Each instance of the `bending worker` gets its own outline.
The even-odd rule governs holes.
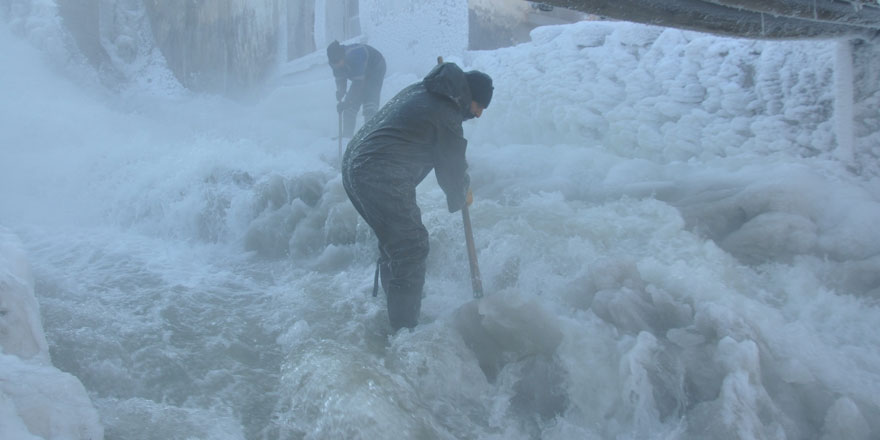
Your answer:
[[[445,193],[449,212],[457,212],[472,200],[465,156],[467,141],[463,136],[462,121],[480,116],[491,100],[493,92],[492,79],[480,71],[463,72],[455,63],[443,63],[438,65],[421,81],[402,90],[359,130],[348,146],[343,158],[342,169],[343,185],[354,206],[378,237],[379,257],[376,274],[385,292],[390,325],[395,331],[403,327],[414,328],[418,323],[429,248],[428,233],[422,222],[420,209],[416,200],[416,187],[433,168],[438,184]],[[379,286],[374,284],[374,296]]]
[[[380,52],[371,46],[364,44],[341,45],[338,41],[333,41],[327,48],[328,61],[332,69],[336,82],[337,111],[342,114],[343,122],[343,128],[342,137],[351,138],[354,132],[358,111],[363,107],[363,115],[365,123],[378,111],[381,91],[386,70],[386,64],[384,58]]]

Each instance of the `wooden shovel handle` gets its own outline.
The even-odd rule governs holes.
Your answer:
[[[461,209],[464,228],[468,255],[470,266],[471,277],[473,290],[473,294],[474,298],[483,298],[483,291],[482,282],[477,260],[473,235],[468,206],[466,205]]]
[[[338,123],[338,160],[341,168],[342,157],[343,153],[342,149],[343,145],[342,146],[343,119],[342,112],[339,112]]]

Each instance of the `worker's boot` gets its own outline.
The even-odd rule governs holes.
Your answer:
[[[390,325],[394,331],[404,327],[412,329],[418,324],[421,302],[421,294],[417,292],[397,293],[393,291],[387,295],[387,306]]]

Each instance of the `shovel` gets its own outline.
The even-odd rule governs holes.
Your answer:
[[[474,298],[479,299],[483,297],[483,290],[481,277],[478,265],[475,247],[468,206],[465,204],[461,211],[464,227],[471,277]]]
[[[341,111],[338,114],[338,158],[341,169],[342,159],[342,143],[343,121],[343,115]]]
[[[469,208],[466,202],[464,206],[461,210],[464,228],[472,283],[473,295],[474,299],[479,299],[483,297],[483,291],[482,282],[477,260],[473,235],[469,213]],[[444,61],[442,56],[437,56],[437,64],[442,64]],[[470,195],[470,190],[467,191]]]

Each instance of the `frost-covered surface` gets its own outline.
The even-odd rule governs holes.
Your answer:
[[[854,119],[855,154],[859,168],[868,167],[875,170],[880,162],[880,110],[880,46],[878,38],[874,38],[871,42],[858,44],[853,50],[856,66],[854,66],[854,107],[853,111]]]
[[[185,94],[184,90],[168,68],[164,57],[155,43],[152,30],[143,3],[135,1],[103,2],[98,5],[80,5],[81,9],[86,10],[85,16],[90,18],[89,12],[96,14],[95,21],[70,23],[66,26],[57,2],[49,0],[8,0],[0,3],[0,18],[8,22],[9,30],[43,49],[54,66],[64,70],[68,76],[76,76],[82,85],[102,84],[121,94],[156,94],[164,97]],[[87,54],[82,53],[87,48],[92,51]],[[94,43],[95,47],[88,46],[88,42]]]
[[[493,107],[486,119],[518,119],[521,130],[507,130],[505,125],[495,124],[499,131],[480,130],[497,143],[543,143],[550,130],[556,140],[602,144],[622,155],[644,157],[664,162],[729,156],[746,152],[762,154],[781,152],[808,157],[835,149],[832,110],[834,102],[834,41],[783,42],[771,44],[757,41],[726,39],[695,33],[632,24],[587,22],[573,25],[538,28],[532,32],[534,50],[525,51],[517,47],[473,55],[473,64],[494,73],[500,95],[509,97]]]
[[[103,427],[84,387],[77,378],[52,366],[49,357],[49,348],[43,331],[37,301],[34,295],[33,279],[27,257],[18,238],[6,228],[0,226],[0,439],[52,439],[97,440],[103,438]]]
[[[27,258],[16,236],[6,228],[1,228],[0,233],[0,266],[2,270],[0,274],[0,331],[0,346],[6,354],[18,356],[23,359],[33,359],[41,363],[49,363],[48,348],[39,315],[39,307],[33,293],[33,279]]]
[[[834,155],[834,42],[749,42],[625,24],[595,23],[538,29],[533,43],[496,51],[449,54],[448,58],[488,72],[496,79],[496,97],[482,118],[465,123],[475,198],[471,216],[487,299],[472,303],[460,216],[447,214],[443,194],[430,176],[418,191],[431,246],[422,323],[414,332],[389,336],[383,300],[371,298],[376,241],[346,200],[337,172],[336,113],[329,69],[295,72],[259,101],[244,105],[209,97],[97,95],[47,66],[44,53],[1,31],[0,49],[14,61],[0,69],[0,135],[0,222],[17,234],[30,261],[53,364],[81,380],[98,409],[107,439],[251,438],[722,439],[872,439],[880,435],[880,310],[880,240],[874,232],[880,210],[877,164],[865,163],[859,175]],[[434,62],[432,53],[427,65],[392,73],[385,82],[385,99],[425,73]],[[4,402],[0,402],[1,426],[24,432]],[[4,354],[0,374],[12,377],[23,369]],[[856,87],[858,106],[874,98]],[[411,29],[439,26],[431,16]],[[389,60],[408,56],[388,49]],[[23,366],[41,375],[43,366]],[[856,130],[857,140],[873,135]]]

